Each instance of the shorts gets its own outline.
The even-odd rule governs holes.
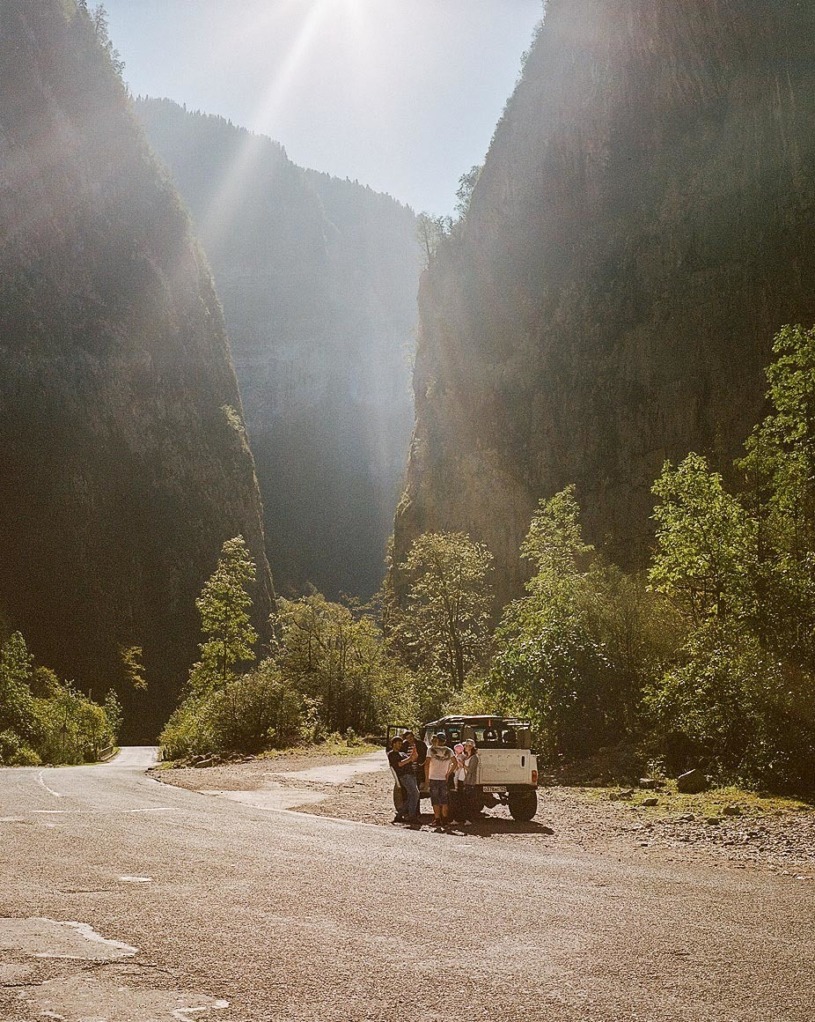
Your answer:
[[[431,804],[436,805],[449,805],[448,784],[446,780],[430,780],[429,784]]]

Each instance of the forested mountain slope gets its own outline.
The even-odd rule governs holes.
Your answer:
[[[421,284],[419,345],[415,378],[417,422],[406,489],[396,521],[396,555],[403,559],[413,537],[426,529],[464,529],[488,544],[497,557],[499,594],[516,594],[522,577],[517,552],[537,500],[575,481],[589,538],[626,564],[640,564],[649,540],[650,487],[665,458],[679,459],[691,448],[708,453],[719,468],[729,464],[761,409],[772,336],[782,323],[815,321],[815,104],[813,48],[815,7],[800,0],[681,0],[549,0],[545,22],[495,136],[464,222],[443,242]]]
[[[195,219],[199,236],[211,263],[228,328],[264,503],[267,548],[278,588],[283,592],[312,583],[333,597],[342,591],[369,596],[381,582],[385,549],[402,480],[413,416],[409,361],[414,342],[419,265],[414,215],[408,208],[372,189],[295,166],[277,143],[212,116],[189,112],[168,100],[147,99],[135,103],[154,148],[166,162]]]
[[[195,597],[215,565],[223,540],[242,532],[259,565],[254,595],[258,623],[267,620],[273,591],[264,552],[260,505],[252,459],[239,424],[240,402],[221,313],[212,283],[175,190],[150,153],[111,60],[87,12],[70,0],[0,0],[0,443],[0,617],[23,633],[38,659],[101,695],[113,684],[123,693],[128,740],[152,738],[170,710],[197,650],[200,633]],[[146,694],[127,689],[118,647],[143,646],[149,689]]]

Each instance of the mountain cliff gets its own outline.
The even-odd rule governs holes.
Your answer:
[[[0,0],[0,443],[0,616],[23,633],[39,659],[98,695],[115,685],[123,695],[129,740],[151,738],[172,707],[201,638],[194,598],[215,566],[223,540],[242,532],[258,564],[258,583],[253,594],[258,623],[267,620],[272,594],[253,462],[240,423],[241,407],[222,317],[211,278],[174,189],[153,158],[134,117],[105,39],[84,7],[69,0]],[[132,691],[124,680],[119,648],[142,645],[150,689],[146,694]]]
[[[212,116],[189,112],[168,100],[139,100],[135,106],[156,151],[165,161],[194,218],[222,300],[264,502],[267,549],[279,589],[300,591],[310,582],[332,597],[343,591],[367,597],[377,589],[383,576],[385,550],[403,477],[413,418],[409,363],[415,336],[419,257],[413,212],[395,200],[361,185],[303,169],[292,163],[278,144]]]
[[[497,131],[463,221],[444,239],[421,283],[419,340],[414,381],[417,416],[406,487],[396,518],[395,554],[401,560],[415,536],[428,529],[464,529],[487,543],[497,557],[498,593],[504,599],[517,593],[524,575],[516,554],[538,499],[575,481],[589,539],[627,566],[642,563],[650,538],[650,487],[666,458],[680,459],[690,448],[705,452],[724,469],[761,410],[772,335],[786,321],[815,321],[815,92],[812,87],[815,7],[800,0],[681,0],[548,0],[546,16]]]

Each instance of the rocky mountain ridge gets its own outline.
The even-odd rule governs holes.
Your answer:
[[[279,144],[213,116],[189,111],[168,100],[139,99],[135,106],[154,148],[167,165],[194,218],[222,300],[264,503],[268,554],[280,592],[302,592],[310,582],[333,598],[344,592],[367,597],[378,588],[384,573],[385,549],[403,476],[414,413],[410,384],[420,257],[413,211],[391,198],[361,185],[297,167]]]
[[[815,96],[811,84],[815,9],[799,0],[685,0],[680,4],[656,4],[648,0],[549,0],[544,21],[494,139],[464,220],[442,244],[421,283],[419,343],[414,381],[417,415],[406,488],[395,521],[395,557],[402,560],[414,537],[428,529],[461,529],[486,542],[497,557],[497,590],[502,601],[518,593],[525,574],[516,554],[538,500],[574,481],[589,539],[626,566],[643,564],[650,541],[651,485],[666,458],[676,460],[696,448],[725,470],[763,409],[764,376],[773,335],[784,322],[815,322]]]
[[[0,383],[0,608],[6,627],[21,630],[38,659],[100,697],[110,687],[118,687],[125,706],[129,741],[151,739],[168,715],[197,652],[200,624],[194,600],[216,563],[223,540],[242,532],[259,567],[254,595],[257,624],[267,622],[272,596],[254,465],[240,423],[241,406],[221,311],[210,275],[173,186],[159,168],[132,114],[126,91],[86,9],[70,0],[2,0],[0,7],[0,348],[4,369]],[[143,646],[149,692],[134,692],[125,679],[119,649]]]

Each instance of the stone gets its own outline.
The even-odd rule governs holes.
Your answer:
[[[658,781],[653,778],[639,778],[639,786],[641,789],[652,790],[656,789],[658,785]]]
[[[721,818],[714,816],[712,816],[705,819],[706,824],[712,826],[717,826],[721,824]]]
[[[677,779],[677,788],[680,793],[696,794],[707,790],[709,786],[708,780],[705,774],[700,770],[695,768],[680,775]]]
[[[722,811],[724,816],[729,816],[733,817],[742,815],[742,809],[737,805],[729,805],[724,807]]]
[[[643,800],[642,805],[646,807],[653,807],[659,805],[659,799],[656,797],[649,797]]]

